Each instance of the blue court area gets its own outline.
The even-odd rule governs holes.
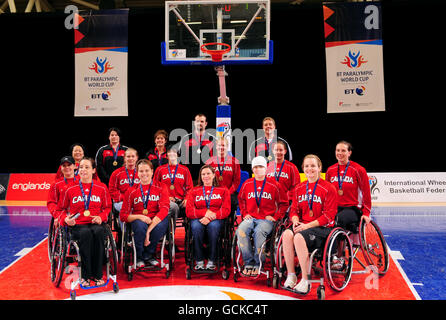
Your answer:
[[[388,245],[393,252],[394,259],[398,259],[399,263],[422,300],[442,300],[446,299],[446,207],[375,207],[372,211],[373,219],[377,222],[385,236]]]
[[[0,271],[19,258],[28,251],[28,249],[32,248],[47,237],[48,228],[51,217],[46,207],[22,206],[0,206]]]
[[[374,207],[372,211],[372,217],[378,223],[384,234],[393,256],[401,266],[421,299],[426,300],[446,299],[446,206],[444,207]],[[50,219],[50,215],[45,207],[17,206],[0,206],[0,270],[2,270],[18,259],[30,249],[46,238]]]

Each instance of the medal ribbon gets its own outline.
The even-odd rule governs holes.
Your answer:
[[[126,167],[125,169],[128,179],[130,187],[132,187],[133,186],[136,175],[136,168],[134,169],[133,174],[133,179],[130,179],[129,173]]]
[[[180,163],[177,163],[173,176],[172,175],[171,169],[170,168],[170,164],[167,165],[169,173],[169,176],[171,181],[171,185],[174,185],[175,180],[177,171],[179,164]]]
[[[342,190],[342,185],[344,181],[348,168],[350,164],[350,161],[348,161],[348,162],[345,169],[342,179],[340,177],[339,165],[338,163],[337,173],[339,189]]]
[[[85,194],[82,183],[79,179],[79,184],[81,192],[83,197],[84,205],[84,209],[87,210],[89,209],[90,200],[92,192],[93,184],[93,180],[92,180],[89,194],[86,200]]]
[[[277,164],[276,162],[275,178],[277,182],[279,181],[281,172],[282,172],[284,165],[286,160],[283,161],[278,174],[277,173]]]
[[[221,178],[223,175],[223,173],[225,165],[227,158],[228,157],[226,157],[223,162],[223,166],[221,168],[218,160],[218,159],[217,157],[217,162],[218,170],[220,174]]]
[[[119,148],[119,144],[116,148],[116,152],[113,148],[112,146],[112,149],[114,161],[117,161],[118,154]]]
[[[306,189],[306,193],[308,205],[310,210],[312,210],[313,206],[313,201],[316,189],[317,189],[317,185],[319,180],[319,178],[318,178],[313,189],[313,191],[310,199],[309,192],[309,183],[307,180]]]
[[[270,145],[267,138],[265,136],[265,142],[267,154],[266,156],[268,156],[266,157],[270,156]]]
[[[258,196],[257,191],[256,180],[254,177],[254,192],[257,205],[258,209],[260,209],[261,200],[262,198],[263,192],[266,182],[266,178],[264,178],[260,193],[260,196]]]
[[[214,186],[212,186],[209,196],[209,198],[206,197],[205,188],[203,184],[203,194],[205,201],[207,209],[211,208],[210,207],[211,200],[212,194],[213,194]]]
[[[149,186],[148,192],[146,198],[144,195],[142,184],[141,182],[140,187],[140,189],[142,197],[144,209],[147,209],[148,201],[150,194],[151,187],[153,182],[153,180],[152,180]]]

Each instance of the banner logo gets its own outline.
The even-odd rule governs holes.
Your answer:
[[[352,53],[349,49],[349,52],[347,56],[346,55],[343,61],[341,61],[341,64],[345,64],[346,65],[350,68],[358,68],[363,64],[369,62],[365,60],[364,59],[362,55],[360,55],[360,51],[357,51],[359,52],[355,54],[354,52]]]
[[[362,96],[364,95],[366,88],[364,86],[361,86],[357,87],[355,91],[357,95]]]
[[[109,61],[107,61],[107,58],[101,59],[98,57],[97,56],[96,60],[91,67],[89,67],[90,70],[94,70],[97,74],[104,74],[108,72],[110,70],[114,68],[111,66]]]

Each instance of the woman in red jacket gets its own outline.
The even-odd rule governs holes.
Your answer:
[[[152,180],[153,172],[153,164],[147,159],[142,159],[137,162],[136,168],[140,183],[127,190],[125,194],[123,204],[120,213],[120,220],[131,224],[135,242],[137,262],[137,267],[140,268],[146,265],[156,266],[160,263],[155,259],[156,248],[159,241],[166,234],[168,227],[169,195],[166,187],[158,184]]]
[[[335,153],[338,163],[331,166],[327,169],[325,181],[332,183],[336,189],[338,197],[338,213],[336,216],[336,226],[355,232],[362,218],[366,223],[370,223],[371,199],[371,193],[368,175],[364,167],[349,159],[352,153],[352,148],[351,144],[345,141],[341,141],[336,146]]]
[[[191,221],[191,229],[194,239],[194,258],[196,262],[195,270],[202,270],[204,269],[215,270],[217,267],[215,263],[217,258],[217,249],[219,234],[223,224],[223,219],[229,216],[231,204],[229,192],[227,188],[218,186],[215,171],[213,167],[209,165],[205,165],[199,170],[198,186],[192,189],[187,196],[186,215]],[[204,265],[203,240],[205,231],[207,232],[209,244],[209,255],[206,267]]]
[[[290,218],[292,222],[292,226],[284,232],[282,240],[283,244],[283,249],[288,276],[283,286],[292,288],[297,292],[301,294],[307,294],[311,288],[307,273],[309,261],[309,253],[318,248],[323,248],[326,240],[333,226],[337,210],[336,191],[334,187],[328,182],[320,178],[322,168],[322,164],[319,158],[315,155],[307,155],[303,161],[302,167],[307,179],[296,187],[290,213]],[[302,272],[302,279],[296,286],[297,278],[295,273],[294,258],[294,251],[296,252]]]
[[[107,221],[107,217],[111,210],[111,199],[107,188],[104,184],[93,179],[96,168],[95,161],[90,158],[85,158],[80,161],[79,168],[79,174],[80,180],[67,185],[62,197],[58,205],[58,209],[61,213],[59,219],[62,225],[71,227],[73,239],[79,241],[79,246],[82,266],[81,285],[85,287],[90,285],[90,280],[93,279],[98,286],[104,284],[102,268],[103,267],[104,247],[104,228],[101,223]],[[81,215],[76,219],[74,217],[78,212]]]
[[[124,166],[117,169],[111,174],[109,184],[109,189],[111,197],[112,198],[114,207],[117,212],[120,212],[125,192],[135,184],[139,184],[139,181],[136,168],[136,164],[138,160],[138,151],[132,148],[128,148],[124,154]]]

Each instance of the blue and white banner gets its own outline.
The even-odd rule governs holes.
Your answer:
[[[327,113],[333,113],[381,111],[385,111],[383,60],[382,33],[381,4],[377,2],[352,2],[348,3],[323,3],[326,56],[327,88]]]
[[[80,13],[78,28],[75,32],[75,116],[128,116],[127,74],[128,62],[128,9],[112,10],[91,11]]]

